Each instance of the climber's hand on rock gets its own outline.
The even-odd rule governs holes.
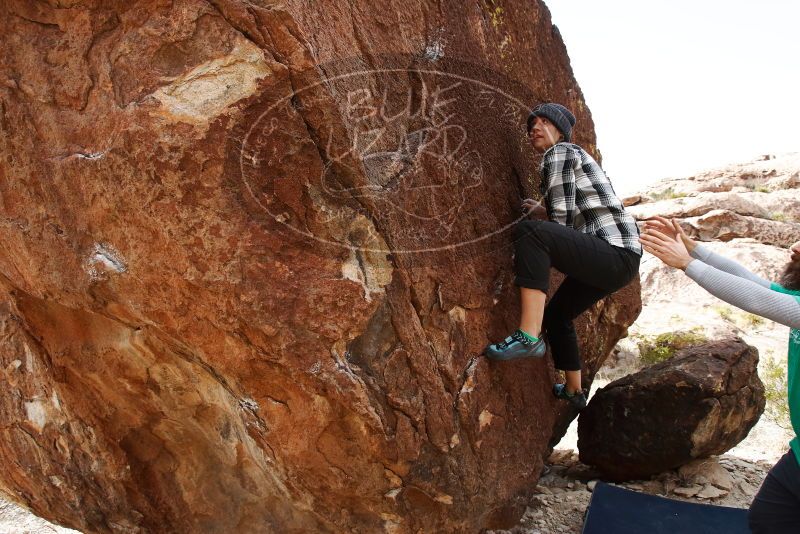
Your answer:
[[[654,229],[645,229],[640,238],[645,251],[657,257],[667,265],[684,270],[692,260],[692,258],[682,240],[675,236],[671,236]]]
[[[545,208],[538,202],[533,199],[528,199],[522,200],[522,212],[530,219],[547,219],[547,213]]]

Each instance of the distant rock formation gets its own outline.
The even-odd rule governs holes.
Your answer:
[[[657,215],[681,219],[688,235],[703,241],[730,241],[737,238],[751,238],[765,244],[787,247],[800,237],[800,154],[789,154],[777,158],[770,156],[758,161],[712,170],[687,178],[663,180],[647,192],[630,197],[624,201],[633,215],[641,220]]]
[[[536,165],[523,129],[529,106],[545,99],[566,103],[577,115],[576,140],[596,155],[592,118],[572,73],[564,45],[542,1],[458,3],[198,0],[120,2],[11,0],[0,3],[0,363],[6,383],[0,390],[0,487],[38,515],[86,532],[475,532],[484,526],[515,523],[522,511],[515,503],[537,481],[552,434],[562,431],[573,415],[549,393],[554,374],[549,360],[490,364],[478,355],[488,341],[504,338],[518,322],[518,289],[513,286],[511,228],[519,218],[519,199],[536,191]],[[577,324],[588,382],[640,310],[638,281],[588,311]]]
[[[607,477],[616,480],[639,479],[681,466],[695,459],[723,453],[740,442],[757,422],[765,408],[765,391],[757,373],[758,351],[737,338],[704,344],[681,351],[672,358],[615,381],[598,391],[578,419],[580,462],[598,467]]]

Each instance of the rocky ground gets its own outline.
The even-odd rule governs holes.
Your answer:
[[[741,508],[747,507],[772,464],[766,461],[749,461],[729,454],[698,461],[677,470],[665,472],[648,480],[630,481],[619,485],[637,491],[686,501],[718,504]],[[518,534],[563,534],[580,533],[583,525],[583,517],[590,500],[592,491],[600,476],[590,468],[580,463],[574,449],[556,449],[551,457],[529,506],[519,525],[508,531],[493,531],[497,534],[508,532]]]

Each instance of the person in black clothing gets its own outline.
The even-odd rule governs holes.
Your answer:
[[[565,106],[547,102],[533,109],[527,120],[528,136],[535,151],[543,153],[540,190],[545,206],[526,198],[521,205],[529,217],[548,220],[523,220],[515,226],[514,284],[520,287],[521,315],[519,328],[502,342],[488,345],[484,352],[490,359],[505,360],[526,357],[542,357],[546,351],[542,330],[546,333],[556,367],[565,371],[566,384],[556,384],[553,391],[557,397],[569,400],[579,410],[587,404],[581,381],[581,364],[573,320],[597,301],[628,284],[637,274],[642,253],[636,221],[626,212],[604,172],[594,159],[579,146],[570,142],[575,117]],[[545,308],[551,266],[567,276]]]

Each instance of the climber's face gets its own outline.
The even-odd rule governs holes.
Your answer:
[[[800,261],[800,241],[797,241],[790,247],[791,261]]]
[[[546,118],[538,116],[534,117],[531,129],[528,133],[531,142],[534,149],[539,152],[544,152],[558,142],[563,137],[554,124]]]

